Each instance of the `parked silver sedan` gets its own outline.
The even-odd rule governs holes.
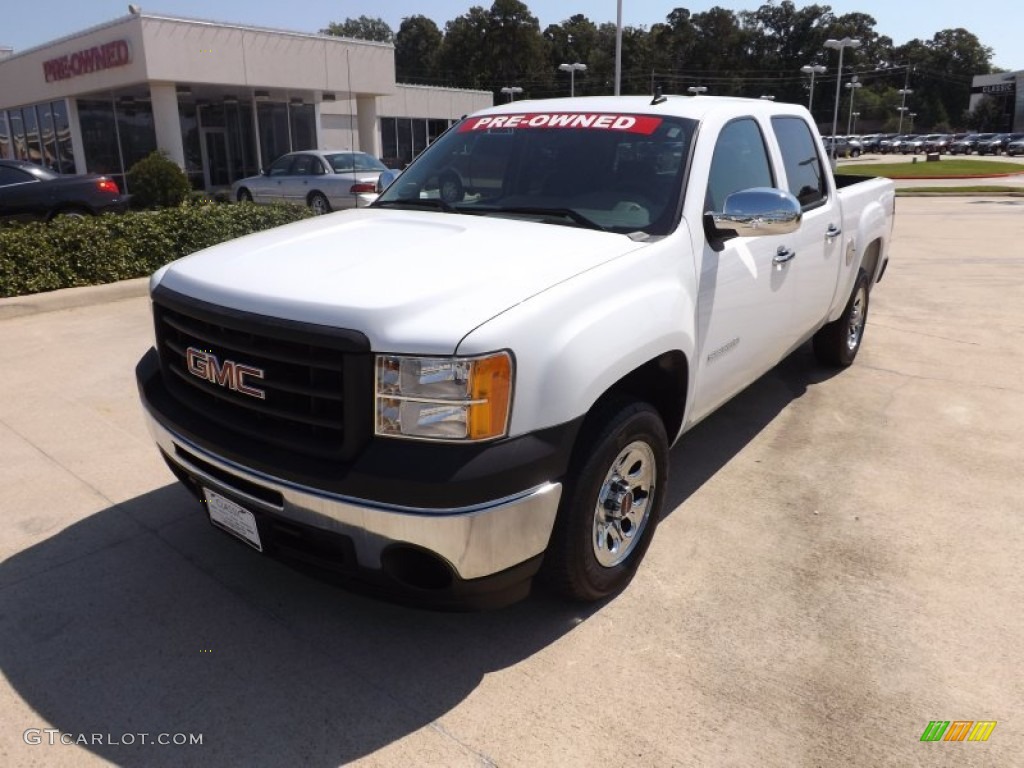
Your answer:
[[[376,184],[381,173],[388,170],[384,164],[366,153],[353,151],[309,150],[290,153],[279,158],[260,175],[242,179],[232,184],[232,195],[235,200],[262,203],[285,202],[308,205],[315,214],[325,214],[333,210],[366,206],[376,198]]]

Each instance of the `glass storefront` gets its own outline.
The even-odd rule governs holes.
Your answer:
[[[133,165],[156,149],[156,139],[151,104],[147,101],[128,99],[106,99],[100,100],[78,99],[77,103],[87,172],[109,175],[115,179],[122,190],[130,192],[126,185],[125,174]]]
[[[450,126],[449,120],[439,119],[380,117],[383,161],[388,167],[402,169]]]
[[[31,105],[16,109],[0,110],[0,157],[27,160],[62,173],[75,173],[67,106],[62,100]]]

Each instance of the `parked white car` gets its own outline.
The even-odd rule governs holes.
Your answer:
[[[250,201],[258,203],[291,203],[307,205],[318,215],[341,209],[367,207],[376,197],[376,184],[381,173],[388,170],[383,163],[366,153],[354,151],[310,150],[290,153],[279,158],[260,175],[242,179],[232,184],[232,198],[240,202]]]

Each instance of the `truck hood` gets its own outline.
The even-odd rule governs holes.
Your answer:
[[[152,283],[203,301],[248,312],[364,332],[375,351],[442,354],[454,352],[460,340],[473,329],[506,310],[567,279],[645,245],[624,235],[513,219],[399,210],[352,210],[308,220],[227,242],[173,262],[155,274]]]

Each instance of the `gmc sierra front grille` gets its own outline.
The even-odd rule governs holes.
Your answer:
[[[359,333],[220,308],[158,288],[153,297],[157,344],[165,386],[176,399],[203,418],[212,432],[224,428],[247,440],[315,457],[348,459],[365,439],[372,400],[368,341]]]

